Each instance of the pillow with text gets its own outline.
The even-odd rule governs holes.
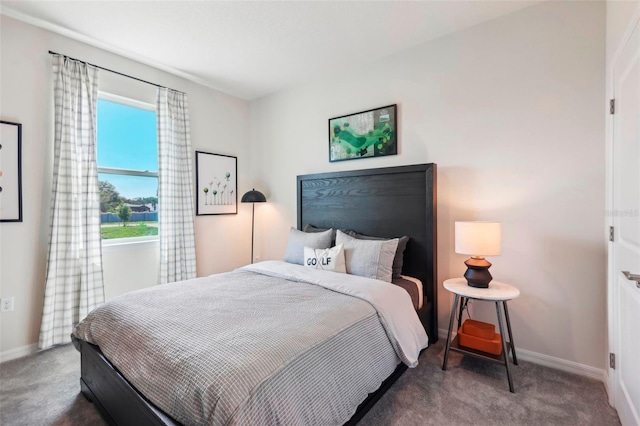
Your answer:
[[[332,248],[324,249],[315,249],[308,247],[304,247],[304,266],[316,269],[345,273],[346,273],[345,257],[344,252],[343,245],[341,244]]]

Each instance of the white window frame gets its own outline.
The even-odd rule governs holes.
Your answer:
[[[142,248],[151,245],[158,245],[159,241],[159,235],[149,236],[111,239],[101,239],[102,246],[108,252],[132,248],[133,246]],[[144,110],[151,111],[157,114],[155,105],[145,102],[101,91],[98,91],[98,99],[131,107]],[[97,166],[97,173],[108,174],[123,175],[145,177],[153,177],[158,178],[158,172],[146,170],[141,170],[106,167],[101,167]]]

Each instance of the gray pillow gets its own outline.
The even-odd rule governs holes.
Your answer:
[[[410,237],[404,236],[399,239],[398,246],[396,252],[393,263],[393,267],[392,278],[400,278],[404,262],[404,253],[406,249]],[[389,238],[385,238],[369,236],[357,233],[354,231],[347,231],[346,233],[350,236],[358,239],[365,240],[376,240],[378,241],[389,240]]]
[[[333,230],[330,229],[323,232],[311,233],[300,231],[292,227],[290,230],[289,238],[284,260],[286,262],[303,265],[304,253],[304,246],[316,249],[324,249],[332,247],[332,238]]]
[[[354,238],[338,230],[336,237],[336,244],[343,244],[345,255],[347,273],[380,280],[388,282],[392,282],[392,266],[399,240],[398,239],[384,240],[362,240]]]
[[[310,224],[306,224],[303,228],[303,231],[307,233],[318,233],[327,231],[329,229],[323,228],[319,228],[314,226]],[[334,245],[336,236],[336,230],[332,229],[332,246]]]

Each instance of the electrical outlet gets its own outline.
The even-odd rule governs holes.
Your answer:
[[[13,311],[14,309],[14,297],[10,297],[8,298],[4,298],[0,299],[0,312],[4,312]]]

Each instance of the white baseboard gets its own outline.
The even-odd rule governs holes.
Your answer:
[[[1,363],[18,358],[30,355],[38,351],[38,344],[34,343],[34,344],[27,345],[9,350],[0,353],[0,363]]]
[[[606,370],[571,361],[523,349],[516,348],[516,353],[519,360],[527,361],[533,363],[582,376],[604,382],[605,388],[608,386],[608,376]],[[446,340],[448,332],[446,329],[438,329],[439,338]],[[455,331],[452,336],[455,336]]]

